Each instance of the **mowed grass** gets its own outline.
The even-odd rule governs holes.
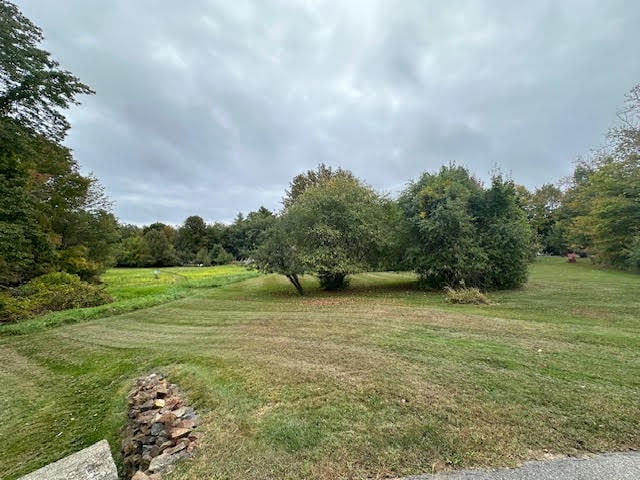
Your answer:
[[[110,294],[114,298],[114,302],[90,308],[53,312],[43,316],[14,324],[0,326],[0,335],[24,334],[56,326],[128,312],[161,304],[191,295],[196,289],[211,288],[248,279],[260,275],[255,271],[248,271],[245,267],[238,265],[224,265],[212,267],[174,267],[157,269],[153,268],[115,268],[106,272],[101,279]]]
[[[126,419],[125,395],[137,377],[153,371],[164,373],[181,387],[201,414],[199,449],[195,458],[179,466],[170,479],[383,478],[474,466],[506,466],[552,454],[571,454],[640,448],[640,276],[594,269],[585,261],[572,266],[561,259],[540,259],[532,268],[530,283],[522,290],[491,294],[492,306],[454,306],[445,304],[441,294],[418,291],[410,274],[376,273],[356,276],[348,290],[333,295],[319,291],[313,279],[306,279],[308,294],[301,298],[281,277],[269,276],[197,291],[195,295],[150,308],[16,336],[0,336],[0,409],[4,416],[0,426],[0,478],[14,478],[105,437],[116,455],[119,449],[119,429]]]

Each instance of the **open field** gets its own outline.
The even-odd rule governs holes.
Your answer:
[[[318,291],[312,279],[307,279],[308,295],[299,297],[285,279],[270,275],[197,291],[187,298],[127,313],[0,338],[0,444],[0,478],[14,478],[105,437],[116,454],[119,447],[118,430],[125,420],[125,396],[135,378],[155,370],[166,374],[186,392],[202,416],[199,454],[172,474],[171,479],[381,478],[472,466],[505,466],[551,454],[567,454],[640,448],[640,276],[594,269],[586,262],[570,265],[561,259],[544,259],[533,265],[530,283],[522,290],[490,294],[493,306],[452,306],[444,303],[440,294],[416,291],[412,275],[387,273],[357,275],[349,290],[334,295]]]
[[[102,280],[115,302],[96,307],[56,312],[15,324],[0,325],[0,335],[25,334],[55,326],[118,314],[146,308],[189,296],[199,289],[206,289],[241,281],[260,275],[237,264],[211,267],[174,267],[157,269],[153,268],[115,268],[108,271],[102,276]]]

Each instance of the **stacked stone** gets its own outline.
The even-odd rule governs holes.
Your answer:
[[[129,419],[124,435],[122,450],[124,461],[125,477],[134,480],[160,480],[162,476],[177,460],[190,456],[195,446],[197,434],[193,431],[197,423],[197,418],[193,408],[186,406],[178,391],[176,385],[168,383],[161,375],[152,374],[145,378],[137,380],[136,386],[128,395]]]

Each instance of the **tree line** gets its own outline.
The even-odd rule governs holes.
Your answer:
[[[486,187],[466,169],[453,163],[435,172],[427,172],[414,181],[395,199],[380,194],[347,170],[322,165],[294,177],[284,195],[282,210],[275,213],[263,207],[238,217],[230,224],[206,223],[200,216],[190,216],[178,227],[159,223],[142,226],[119,224],[97,179],[80,174],[77,162],[63,142],[69,126],[63,112],[82,95],[93,94],[92,89],[62,67],[39,47],[43,32],[8,1],[0,0],[0,233],[0,318],[9,307],[22,311],[10,300],[44,290],[78,289],[81,281],[86,292],[77,299],[91,297],[89,284],[98,283],[100,274],[109,266],[156,267],[176,265],[215,265],[241,260],[264,271],[282,273],[302,293],[301,274],[317,275],[323,289],[345,288],[350,274],[372,270],[414,270],[426,288],[471,286],[485,289],[514,288],[526,282],[528,264],[536,253],[559,254],[574,250],[603,265],[634,271],[640,270],[640,84],[629,92],[617,127],[608,132],[608,146],[600,153],[577,163],[571,177],[556,185],[546,184],[532,191],[497,174]],[[95,301],[106,296],[96,290]]]

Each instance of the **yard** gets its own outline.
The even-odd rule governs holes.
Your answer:
[[[596,269],[585,260],[569,265],[564,259],[544,258],[534,263],[529,284],[520,290],[489,294],[492,306],[447,306],[440,293],[425,293],[417,289],[412,274],[373,273],[356,276],[348,290],[330,294],[319,290],[312,279],[306,279],[308,294],[301,298],[283,277],[246,274],[237,269],[213,275],[197,269],[161,273],[156,281],[148,270],[136,281],[136,271],[111,271],[104,280],[125,309],[84,315],[68,312],[51,327],[40,321],[24,328],[0,328],[0,409],[4,414],[0,429],[0,478],[12,479],[107,437],[117,458],[126,411],[125,398],[135,379],[153,371],[164,373],[184,391],[201,416],[201,437],[196,457],[176,469],[171,479],[382,478],[475,466],[504,466],[557,454],[572,454],[640,448],[640,276]],[[181,275],[191,279],[192,289],[171,297]]]

